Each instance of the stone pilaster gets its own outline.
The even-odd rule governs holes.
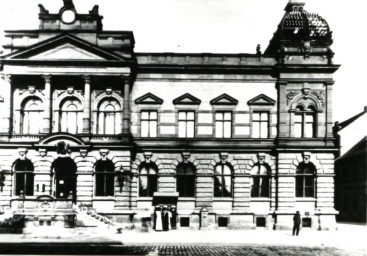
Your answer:
[[[91,91],[90,84],[91,78],[89,75],[85,75],[84,77],[83,75],[84,83],[84,104],[83,123],[83,128],[82,133],[90,134],[90,127],[91,119],[90,121],[91,111]]]
[[[51,131],[51,75],[44,75],[43,77],[45,82],[45,86],[44,93],[45,97],[44,98],[44,113],[43,124],[43,128],[42,132],[45,133],[50,133]]]
[[[123,109],[123,133],[129,133],[130,131],[130,106],[129,102],[130,94],[130,81],[129,77],[124,77],[124,76],[122,77],[123,81],[124,96]]]
[[[0,89],[1,90],[4,101],[2,109],[2,130],[3,133],[10,133],[11,131],[11,101],[12,97],[11,92],[11,84],[12,76],[9,74],[2,74],[1,79],[2,85]]]

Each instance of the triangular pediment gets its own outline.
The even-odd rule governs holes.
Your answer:
[[[160,98],[151,93],[148,93],[136,99],[135,102],[137,104],[162,104],[163,102],[164,101]]]
[[[210,103],[212,105],[236,105],[238,104],[238,100],[232,97],[227,94],[223,94],[211,100]]]
[[[199,105],[201,102],[201,100],[188,93],[185,94],[173,100],[173,104],[191,105]]]
[[[29,59],[42,60],[106,60],[106,59],[99,56],[88,51],[79,48],[74,46],[74,45],[68,43],[61,46],[55,48],[30,57]]]
[[[68,34],[63,34],[46,40],[10,54],[4,57],[4,59],[15,59],[40,60],[55,61],[59,60],[63,61],[70,60],[92,61],[94,60],[98,61],[109,60],[124,60],[124,58],[112,52],[107,51],[78,37]]]
[[[261,94],[248,101],[248,105],[273,105],[275,104],[275,100],[263,94]]]

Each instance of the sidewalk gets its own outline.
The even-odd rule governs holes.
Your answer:
[[[325,231],[301,230],[299,236],[292,236],[291,231],[274,230],[171,230],[167,232],[157,232],[153,231],[144,233],[135,230],[127,231],[124,230],[122,234],[115,234],[108,230],[100,230],[91,233],[78,231],[74,234],[63,235],[58,237],[57,233],[50,237],[37,237],[34,235],[12,234],[0,234],[0,243],[47,243],[78,244],[98,244],[141,245],[154,245],[158,244],[173,245],[189,244],[194,245],[228,245],[236,246],[249,245],[288,246],[317,247],[333,247],[350,250],[357,249],[367,249],[366,241],[367,233],[367,226],[339,224],[339,231]]]

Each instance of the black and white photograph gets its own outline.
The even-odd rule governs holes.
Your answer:
[[[342,1],[322,0],[0,0],[0,255],[76,255],[267,256],[367,256],[367,99],[366,2],[362,0]]]

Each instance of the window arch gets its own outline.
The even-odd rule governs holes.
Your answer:
[[[28,159],[26,158],[24,159],[18,159],[14,162],[13,166],[14,176],[14,181],[15,187],[14,192],[16,196],[20,196],[22,191],[25,196],[32,196],[34,193],[34,166],[32,162]]]
[[[251,170],[251,197],[267,197],[267,199],[270,195],[270,178],[271,170],[270,166],[266,163],[260,164],[261,163],[256,163]]]
[[[312,105],[310,105],[306,107],[305,106],[300,104],[296,107],[295,111],[294,128],[294,136],[300,138],[312,138],[316,136],[316,108]]]
[[[41,117],[43,110],[42,102],[39,98],[33,97],[25,101],[24,102],[21,107],[21,114],[20,129],[21,133],[26,134],[38,134],[40,131],[42,121],[42,117]]]
[[[99,104],[98,111],[97,134],[117,134],[121,133],[121,125],[122,119],[121,115],[122,111],[120,103],[115,99],[114,98],[110,98],[104,100]]]
[[[61,105],[61,116],[60,114],[61,120],[60,119],[61,128],[61,132],[66,132],[74,134],[83,132],[82,131],[83,125],[83,120],[82,105],[79,99],[78,99],[74,97],[72,98],[67,98]]]
[[[316,169],[315,165],[311,162],[302,162],[297,166],[296,173],[296,197],[315,197],[315,185]]]
[[[156,164],[152,162],[143,162],[139,167],[139,197],[152,197],[155,191],[156,192],[157,191],[158,173],[158,168]]]
[[[115,167],[114,166],[113,162],[109,159],[101,159],[96,161],[95,166],[95,196],[114,196]]]
[[[232,197],[232,193],[233,187],[232,185],[233,181],[233,168],[231,164],[226,162],[227,163],[220,163],[216,164],[214,171],[214,197]]]
[[[190,162],[183,162],[178,164],[176,169],[176,173],[177,193],[178,191],[180,197],[195,197],[195,191],[196,171],[196,167]]]

